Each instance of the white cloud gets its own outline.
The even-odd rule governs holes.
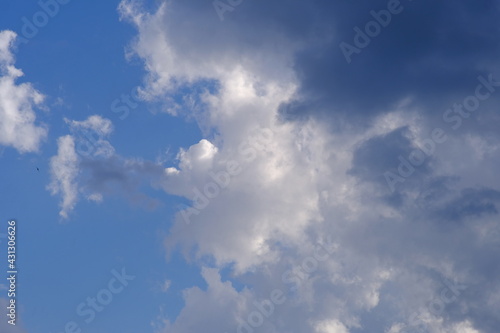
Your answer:
[[[14,57],[11,51],[16,35],[13,31],[0,31],[0,145],[9,146],[17,149],[20,153],[33,152],[38,152],[41,142],[47,137],[47,129],[45,125],[36,125],[36,116],[34,108],[43,102],[44,96],[32,87],[30,83],[15,84],[15,80],[24,75],[22,71],[14,67]]]
[[[93,130],[97,132],[102,135],[110,135],[113,130],[113,126],[111,121],[98,115],[91,115],[86,120],[82,121],[78,121],[66,119],[64,120],[73,128],[81,128]]]
[[[48,188],[53,195],[60,194],[62,197],[60,216],[63,218],[68,218],[68,215],[74,208],[78,198],[78,186],[76,178],[77,178],[79,172],[78,159],[75,149],[75,143],[73,137],[66,135],[58,139],[58,153],[56,156],[52,157],[50,163],[52,180]]]

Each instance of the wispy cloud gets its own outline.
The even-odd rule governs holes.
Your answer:
[[[58,154],[51,158],[50,164],[51,170],[51,182],[48,188],[53,195],[60,194],[62,197],[60,216],[66,219],[75,206],[78,199],[78,190],[77,177],[79,173],[79,166],[78,157],[75,150],[75,140],[69,135],[58,138]]]

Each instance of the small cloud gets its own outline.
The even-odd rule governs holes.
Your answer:
[[[93,201],[99,203],[103,201],[103,197],[102,194],[98,193],[95,193],[88,195],[87,199],[91,201]]]
[[[162,286],[162,292],[167,292],[169,289],[171,285],[171,280],[168,280],[164,281],[164,282]]]
[[[72,211],[77,201],[78,193],[78,186],[76,180],[76,178],[79,172],[78,161],[78,157],[75,151],[75,143],[73,137],[69,135],[58,138],[58,154],[51,158],[50,165],[52,182],[48,185],[47,189],[50,190],[52,195],[61,194],[62,198],[60,216],[65,219],[68,218],[68,214]]]

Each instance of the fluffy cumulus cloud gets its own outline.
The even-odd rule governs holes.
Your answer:
[[[179,211],[164,244],[169,252],[180,250],[198,260],[206,288],[193,287],[184,291],[185,307],[177,318],[162,318],[160,332],[189,332],[201,330],[228,332],[309,332],[326,333],[495,332],[500,325],[500,290],[496,282],[500,269],[498,262],[500,183],[496,170],[500,161],[497,103],[500,76],[497,67],[498,4],[491,0],[478,4],[471,1],[376,1],[367,3],[307,1],[235,2],[223,12],[223,22],[212,3],[192,0],[161,2],[155,10],[146,10],[142,1],[123,0],[119,8],[121,15],[138,29],[128,54],[142,59],[148,72],[141,97],[163,101],[166,112],[181,110],[198,123],[206,138],[178,152],[176,165],[134,168],[138,173],[153,175],[152,184],[191,202]],[[174,98],[188,86],[192,103]],[[372,21],[379,21],[380,34],[365,31]],[[357,49],[347,59],[344,42]],[[231,271],[229,280],[222,279],[224,269]]]
[[[47,136],[47,130],[46,126],[36,123],[36,116],[35,109],[40,106],[45,97],[39,92],[29,83],[16,84],[16,80],[23,76],[23,72],[14,66],[15,59],[12,50],[14,42],[17,36],[13,31],[0,31],[0,145],[12,147],[22,153],[38,151],[41,143]]]

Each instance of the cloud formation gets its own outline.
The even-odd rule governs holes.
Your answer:
[[[35,152],[39,151],[41,142],[46,139],[48,131],[45,125],[36,123],[36,114],[35,109],[41,105],[45,97],[39,92],[29,83],[16,84],[16,80],[24,75],[22,71],[14,66],[15,58],[12,52],[13,45],[17,36],[14,32],[6,30],[0,32],[0,145],[12,147],[19,151],[20,153]]]
[[[495,2],[398,2],[403,9],[384,30],[348,63],[339,46],[342,41],[353,43],[357,29],[374,19],[372,12],[388,9],[388,1],[369,2],[273,1],[262,4],[245,1],[226,14],[222,23],[211,5],[193,0],[162,2],[156,10],[145,11],[140,1],[125,0],[119,6],[120,14],[137,28],[138,34],[129,53],[142,59],[148,72],[142,97],[165,102],[165,109],[176,109],[173,96],[187,87],[192,89],[198,107],[182,106],[187,116],[195,118],[206,138],[179,152],[177,165],[168,166],[156,183],[167,192],[187,198],[192,206],[180,210],[164,244],[170,252],[178,248],[199,262],[203,276],[208,285],[205,291],[197,287],[185,290],[185,309],[160,332],[187,332],[194,328],[240,332],[372,332],[409,333],[421,328],[431,332],[490,333],[499,327],[500,290],[494,280],[500,268],[496,261],[500,232],[497,210],[500,186],[495,170],[500,161],[498,127],[497,97],[494,93],[469,116],[462,116],[458,105],[474,95],[479,78],[499,78],[495,56],[499,42],[492,37],[499,28],[495,16],[499,8]],[[251,304],[265,301],[276,287],[282,289],[287,300],[267,317],[262,310],[259,318]],[[329,236],[336,250],[327,261],[314,263],[310,258],[318,242],[323,242]],[[222,269],[231,271],[231,279],[246,286],[238,290],[220,277]],[[256,142],[255,132],[266,129],[272,133],[272,141]],[[407,175],[391,188],[384,173]],[[445,115],[462,117],[463,125],[456,129]],[[229,161],[240,168],[232,176],[227,169]],[[432,150],[428,140],[434,138]],[[190,224],[184,219],[188,211]]]

